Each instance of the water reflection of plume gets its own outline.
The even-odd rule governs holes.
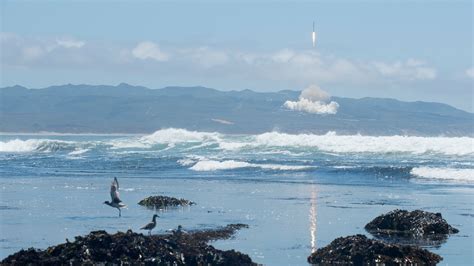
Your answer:
[[[311,246],[311,253],[315,252],[317,248],[316,247],[316,243],[317,223],[317,205],[316,198],[317,194],[316,191],[316,187],[313,185],[311,188],[310,209],[309,213],[310,225]]]

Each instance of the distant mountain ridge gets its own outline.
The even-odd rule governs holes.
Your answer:
[[[122,83],[116,86],[94,85],[68,85],[54,86],[41,89],[29,89],[19,86],[0,88],[0,131],[33,133],[38,132],[85,133],[149,133],[161,128],[173,127],[199,131],[216,131],[224,133],[243,133],[256,134],[275,130],[290,133],[314,133],[321,134],[332,131],[342,134],[383,135],[458,136],[474,136],[474,114],[460,110],[446,104],[426,102],[405,102],[393,99],[379,98],[363,98],[359,99],[332,97],[340,106],[336,115],[319,115],[292,111],[283,107],[283,103],[288,100],[297,100],[300,91],[256,92],[250,90],[236,91],[223,91],[202,87],[167,87],[160,89],[154,89]]]

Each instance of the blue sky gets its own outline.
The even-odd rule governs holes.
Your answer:
[[[113,84],[124,82],[156,88],[172,85],[192,86],[199,85],[225,90],[241,90],[274,91],[284,89],[300,90],[314,83],[333,95],[351,97],[388,97],[411,101],[418,100],[444,102],[472,112],[472,92],[474,76],[473,63],[473,6],[471,1],[296,1],[289,2],[279,1],[226,1],[49,1],[38,3],[34,1],[1,1],[1,73],[0,86],[20,85],[37,88],[66,83]],[[318,37],[316,49],[311,47],[311,31],[315,19]]]

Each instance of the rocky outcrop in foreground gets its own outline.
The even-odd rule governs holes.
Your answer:
[[[448,235],[456,233],[460,231],[448,224],[444,218],[443,220],[441,213],[433,213],[420,210],[410,211],[396,209],[386,214],[380,215],[366,225],[365,229],[376,237],[381,238],[385,240],[401,242],[407,242],[407,238],[413,240],[413,244],[434,244],[445,241]],[[423,241],[419,243],[415,240]]]
[[[435,265],[443,259],[438,255],[414,246],[407,246],[392,244],[387,244],[381,241],[370,239],[363,235],[356,235],[352,236],[338,238],[331,242],[328,246],[319,249],[308,257],[308,262],[312,264],[321,265],[409,265]]]
[[[185,206],[194,205],[195,203],[191,201],[188,200],[165,196],[150,196],[140,201],[138,204],[144,206],[148,208],[156,209],[160,209],[172,207]]]
[[[205,243],[212,240],[230,238],[238,229],[248,227],[242,224],[232,224],[219,229],[198,231],[187,234],[179,230],[167,235],[157,235],[147,236],[130,231],[110,234],[104,231],[94,231],[85,236],[77,236],[74,241],[50,247],[45,250],[39,250],[31,248],[27,250],[22,250],[5,258],[0,264],[5,265],[95,265],[99,264],[116,265],[255,265],[248,255],[233,250],[225,251],[219,250]]]

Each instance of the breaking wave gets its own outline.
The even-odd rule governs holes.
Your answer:
[[[469,137],[425,137],[403,136],[373,136],[351,135],[338,135],[332,131],[324,135],[308,134],[290,134],[274,132],[270,132],[257,135],[227,135],[215,132],[205,132],[189,131],[182,129],[175,129],[171,128],[157,131],[153,134],[142,137],[136,140],[136,147],[150,147],[156,144],[199,143],[203,146],[215,144],[222,150],[237,151],[242,149],[269,148],[314,149],[325,152],[342,153],[405,153],[418,154],[431,153],[462,156],[473,154],[474,139]]]
[[[467,137],[423,137],[401,136],[372,136],[350,135],[337,135],[333,132],[324,135],[304,134],[295,134],[297,135],[273,132],[256,135],[254,143],[249,143],[249,145],[264,146],[275,146],[280,147],[284,146],[297,147],[312,147],[323,151],[341,153],[398,153],[403,152],[416,154],[431,153],[439,153],[449,155],[466,155],[474,153],[473,149],[474,139]]]
[[[68,151],[72,151],[76,149],[75,142],[67,141],[56,140],[40,139],[31,139],[25,140],[16,139],[4,142],[0,141],[0,152],[47,152]]]
[[[474,169],[466,169],[446,168],[424,167],[416,167],[411,170],[411,174],[420,178],[448,180],[474,182]]]
[[[113,140],[109,142],[114,148],[150,148],[158,144],[165,144],[172,147],[176,144],[181,143],[198,143],[215,142],[219,142],[221,138],[221,134],[214,132],[206,132],[190,131],[183,129],[168,128],[170,129],[165,129],[159,130],[149,135],[137,138],[128,138]]]
[[[243,168],[257,168],[269,170],[280,170],[287,171],[304,170],[314,168],[313,166],[290,165],[268,164],[258,164],[232,160],[219,161],[211,160],[202,160],[204,161],[199,161],[191,167],[189,169],[196,171],[206,171],[227,170]]]
[[[77,155],[81,155],[89,151],[89,149],[77,149],[73,151],[68,154],[69,155],[75,156]]]
[[[107,149],[132,149],[164,151],[170,149],[178,149],[182,152],[205,150],[232,152],[248,151],[254,153],[290,153],[296,156],[318,152],[330,154],[337,156],[342,153],[371,153],[380,154],[405,153],[417,155],[422,154],[435,154],[461,156],[474,155],[474,138],[468,137],[425,137],[403,136],[373,136],[351,135],[338,135],[332,132],[323,135],[309,134],[290,134],[274,132],[270,132],[257,135],[232,135],[213,132],[202,132],[171,128],[156,131],[152,134],[139,137],[117,137],[95,142],[76,142],[46,139],[36,139],[22,140],[18,139],[0,142],[0,152],[21,152],[44,151],[52,152],[65,150],[70,152],[98,146]]]

